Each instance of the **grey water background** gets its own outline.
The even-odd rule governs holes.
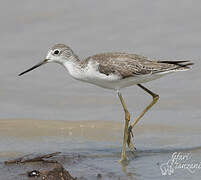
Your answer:
[[[136,145],[139,150],[157,150],[160,152],[155,156],[141,156],[132,162],[128,167],[132,177],[120,171],[118,163],[113,164],[113,159],[109,162],[104,158],[87,162],[92,168],[99,165],[102,173],[107,169],[122,178],[139,179],[172,179],[198,178],[201,170],[196,171],[197,173],[191,174],[186,171],[178,171],[174,175],[162,177],[158,166],[153,166],[152,162],[166,162],[175,148],[184,149],[200,147],[201,123],[201,56],[200,52],[201,46],[201,2],[184,0],[168,1],[138,1],[132,0],[124,1],[110,0],[94,1],[90,0],[80,1],[75,0],[63,1],[37,1],[14,1],[8,0],[1,3],[0,19],[1,25],[1,40],[0,47],[1,51],[0,72],[0,122],[8,122],[14,119],[25,120],[34,119],[49,123],[49,120],[62,120],[66,122],[77,122],[84,123],[90,121],[96,126],[96,122],[108,123],[119,123],[123,129],[124,115],[115,92],[77,81],[71,78],[63,68],[55,64],[49,64],[41,67],[21,77],[16,75],[42,60],[50,47],[56,43],[63,43],[69,45],[82,60],[91,55],[102,52],[120,51],[140,54],[153,59],[176,60],[192,60],[195,64],[190,71],[172,74],[146,84],[152,90],[160,95],[160,100],[143,118],[136,127]],[[50,149],[67,151],[84,148],[87,152],[91,152],[90,147],[97,149],[102,149],[104,154],[110,146],[115,147],[115,152],[120,150],[122,138],[122,129],[113,134],[111,130],[103,125],[109,135],[99,141],[100,132],[95,134],[95,140],[91,144],[91,139],[79,137],[71,143],[71,138],[63,137],[53,134],[43,135],[40,140],[32,142],[24,141],[24,137],[28,136],[29,131],[23,133],[22,137],[17,137],[18,132],[24,130],[15,128],[17,134],[12,135],[6,130],[9,126],[5,128],[0,138],[0,149],[2,153],[15,151],[23,153],[34,152],[42,152]],[[152,99],[136,86],[122,90],[122,92],[132,117],[136,117]],[[201,150],[193,149],[194,160],[201,161]],[[116,136],[111,141],[107,142],[107,137]],[[79,167],[85,173],[86,164]],[[93,175],[89,173],[87,177],[93,179]],[[169,149],[170,153],[162,153]],[[137,131],[138,126],[141,130]]]

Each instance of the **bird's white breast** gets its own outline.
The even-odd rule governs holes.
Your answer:
[[[65,67],[68,71],[70,75],[74,78],[78,80],[83,81],[100,86],[106,88],[111,89],[115,89],[114,84],[114,82],[116,82],[122,78],[117,75],[113,74],[108,75],[108,76],[104,74],[99,72],[98,69],[98,64],[93,62],[90,62],[90,60],[86,67],[83,68],[78,65],[77,65],[72,62],[65,62],[64,65]]]

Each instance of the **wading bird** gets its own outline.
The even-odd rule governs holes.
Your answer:
[[[29,69],[19,74],[20,76],[40,66],[45,64],[54,62],[60,64],[65,67],[71,76],[76,79],[82,81],[94,84],[101,87],[114,90],[117,92],[119,98],[125,113],[125,122],[123,142],[121,154],[121,162],[122,162],[128,159],[126,155],[126,143],[131,151],[135,150],[132,140],[132,129],[144,114],[156,103],[160,96],[156,94],[142,85],[143,83],[157,79],[167,74],[179,71],[184,71],[189,69],[189,66],[193,64],[188,61],[162,61],[150,60],[145,57],[134,54],[122,53],[117,52],[111,53],[104,53],[91,56],[84,60],[79,60],[78,56],[74,54],[71,48],[63,44],[56,44],[49,50],[45,59],[41,62]],[[121,89],[132,85],[136,85],[152,96],[153,100],[135,120],[133,123],[130,123],[130,115],[127,108],[120,91]]]

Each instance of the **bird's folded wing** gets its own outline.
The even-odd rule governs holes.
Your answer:
[[[108,76],[111,74],[115,74],[119,76],[123,79],[129,77],[144,75],[154,74],[159,73],[168,72],[182,67],[181,66],[178,62],[182,62],[180,61],[176,61],[178,63],[173,63],[174,61],[171,62],[169,61],[153,61],[149,60],[145,57],[134,54],[120,53],[105,53],[103,54],[98,54],[89,58],[89,59],[98,63],[98,68],[99,72],[104,74]]]

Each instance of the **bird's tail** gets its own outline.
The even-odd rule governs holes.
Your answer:
[[[190,69],[191,67],[194,63],[191,62],[187,60],[188,61],[158,61],[159,63],[174,64],[176,66],[175,69],[176,70],[181,70],[181,71]]]

